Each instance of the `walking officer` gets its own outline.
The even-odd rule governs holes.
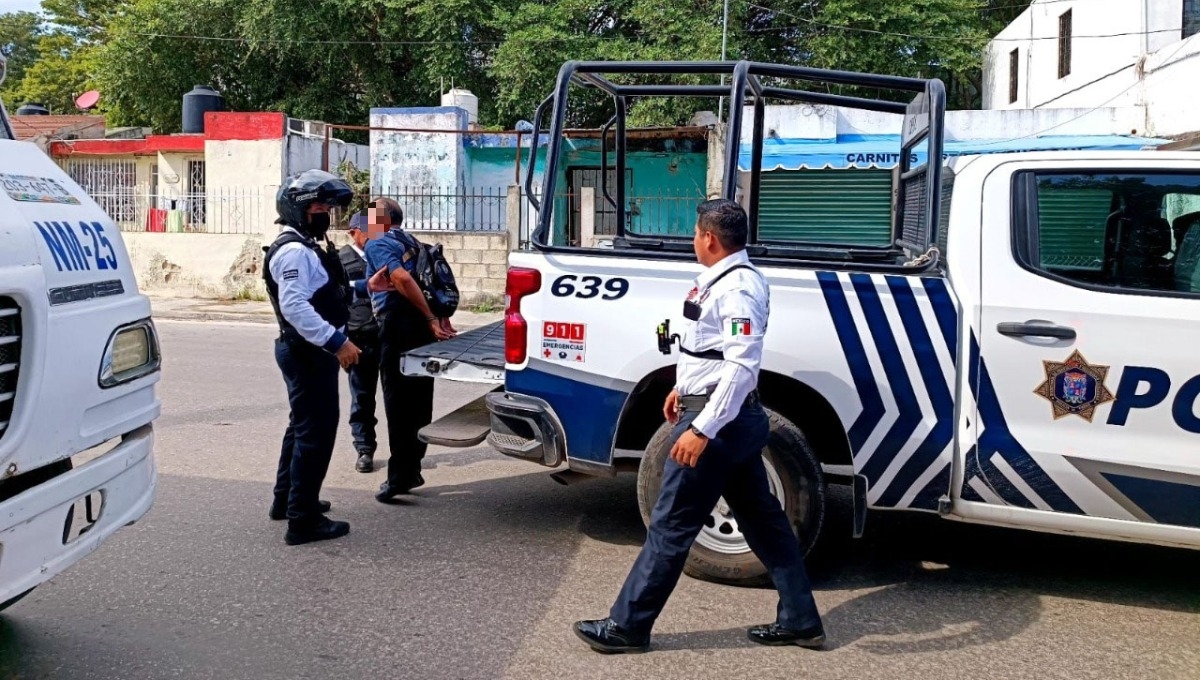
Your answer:
[[[701,203],[693,241],[696,257],[705,268],[684,302],[685,323],[675,386],[664,403],[664,416],[674,424],[671,453],[665,463],[661,491],[651,515],[646,541],[606,619],[575,622],[574,632],[595,650],[610,653],[648,651],[651,630],[680,576],[691,547],[705,519],[723,495],[754,553],[765,564],[780,596],[775,622],[749,629],[748,639],[762,644],[819,647],[824,643],[823,627],[803,562],[801,548],[778,501],[771,495],[761,454],[769,434],[769,420],[758,399],[757,383],[769,310],[769,289],[765,278],[749,261],[744,249],[747,237],[747,215],[738,204],[725,198]]]
[[[268,247],[264,261],[264,279],[281,332],[275,343],[275,356],[287,388],[290,408],[289,423],[284,433],[270,518],[289,520],[284,540],[290,545],[337,538],[349,533],[349,523],[325,518],[329,503],[318,498],[331,459],[339,417],[338,370],[355,364],[361,352],[343,331],[349,316],[350,289],[337,254],[320,247],[316,241],[324,240],[330,224],[330,207],[348,205],[353,193],[348,183],[327,172],[312,169],[288,178],[277,194],[277,222],[284,225],[277,239]]]
[[[357,457],[355,468],[359,473],[373,472],[373,457],[377,447],[376,434],[376,398],[379,375],[380,327],[374,315],[370,298],[361,282],[367,282],[367,266],[364,249],[369,239],[367,215],[355,214],[350,220],[348,234],[352,241],[339,250],[339,258],[350,282],[360,289],[351,303],[347,331],[348,338],[361,350],[358,361],[348,369],[351,398],[349,422]]]

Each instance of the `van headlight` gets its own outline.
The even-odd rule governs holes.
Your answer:
[[[142,377],[159,369],[161,361],[157,336],[153,323],[149,318],[119,328],[111,335],[104,353],[99,374],[99,383],[102,388],[109,388]]]

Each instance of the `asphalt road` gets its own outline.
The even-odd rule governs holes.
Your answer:
[[[356,474],[348,429],[343,427],[324,495],[335,504],[331,516],[351,522],[351,535],[336,541],[292,547],[283,544],[283,524],[266,519],[279,438],[286,419],[285,391],[272,359],[270,326],[247,324],[161,322],[165,360],[157,449],[161,490],[147,517],[0,616],[0,679],[19,678],[493,678],[1038,678],[1200,678],[1200,553],[966,526],[934,518],[872,513],[863,540],[849,540],[844,505],[835,509],[826,556],[810,565],[830,640],[828,651],[760,647],[746,641],[743,628],[773,618],[774,591],[717,586],[684,577],[659,622],[650,654],[612,657],[591,653],[569,630],[575,618],[603,617],[643,539],[632,474],[563,488],[537,466],[505,458],[487,449],[431,449],[425,465],[428,484],[406,504],[386,506],[371,497],[384,473]],[[441,382],[435,412],[443,413],[487,389]]]

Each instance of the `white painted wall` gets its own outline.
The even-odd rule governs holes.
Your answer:
[[[284,152],[285,162],[284,175],[291,175],[311,169],[322,169],[324,139],[302,136],[293,134],[288,136],[284,141],[286,148]],[[365,145],[349,144],[333,138],[330,143],[329,156],[329,170],[334,173],[338,165],[344,160],[350,160],[357,168],[364,169],[370,165],[370,147]]]
[[[1145,134],[1143,109],[1136,107],[1081,109],[1052,108],[1015,110],[948,111],[945,119],[947,139],[1008,139],[1045,134],[1066,135]],[[793,139],[832,139],[839,134],[900,134],[902,115],[836,107],[799,105],[767,105],[765,112],[764,134]],[[745,107],[742,143],[751,144],[754,115],[753,107]]]
[[[406,132],[374,130],[370,134],[370,159],[372,192],[378,194],[393,194],[404,191],[406,187],[436,187],[452,191],[457,187],[466,185],[466,158],[462,135],[431,132]],[[467,111],[457,107],[390,109],[371,109],[370,126],[414,129],[467,130]],[[406,206],[405,223],[414,228],[431,228],[459,223],[461,217],[454,200],[421,200]]]
[[[1125,106],[1142,104],[1134,87],[1137,77],[1135,66],[1142,55],[1154,52],[1179,42],[1181,37],[1183,0],[1038,0],[993,39],[985,52],[983,106],[987,109],[1089,106]],[[1071,72],[1063,78],[1058,78],[1058,43],[1059,17],[1069,9],[1072,14]],[[1009,54],[1018,49],[1018,96],[1016,102],[1009,101]]]

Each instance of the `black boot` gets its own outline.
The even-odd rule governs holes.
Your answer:
[[[649,635],[638,635],[623,629],[610,618],[605,619],[576,621],[573,627],[575,634],[595,651],[603,653],[641,653],[649,650]]]
[[[810,648],[821,648],[826,640],[823,628],[820,624],[803,630],[789,630],[775,623],[750,628],[747,633],[747,638],[756,643],[770,646],[795,645]]]
[[[369,473],[374,471],[373,454],[363,452],[358,455],[355,467],[356,471],[363,473]]]
[[[273,502],[269,511],[269,518],[272,520],[281,520],[286,519],[286,499],[281,502],[277,500]],[[328,512],[331,508],[331,503],[322,499],[318,504],[319,512],[323,513]]]
[[[289,545],[297,545],[317,541],[336,539],[349,533],[349,523],[342,521],[333,521],[319,514],[315,520],[289,520],[288,530],[285,534],[285,542]]]

